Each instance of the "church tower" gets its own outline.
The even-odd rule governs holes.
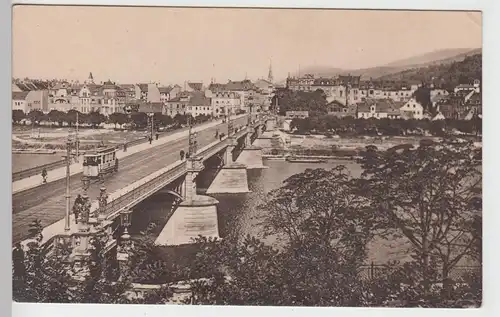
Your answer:
[[[271,83],[273,83],[274,79],[273,77],[272,66],[272,62],[270,62],[268,76],[268,81]]]
[[[89,74],[89,76],[87,82],[89,84],[94,84],[94,81],[93,76],[91,71]]]

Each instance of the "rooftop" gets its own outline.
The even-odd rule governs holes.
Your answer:
[[[27,95],[29,94],[29,91],[23,91],[21,92],[12,92],[12,100],[25,100]]]
[[[203,83],[188,83],[188,86],[192,89],[197,91],[201,91],[203,87]]]
[[[397,102],[390,99],[384,99],[380,100],[367,100],[363,102],[358,104],[358,112],[370,112],[370,107],[375,104],[375,113],[379,113],[398,114],[400,113],[400,109],[406,102]]]

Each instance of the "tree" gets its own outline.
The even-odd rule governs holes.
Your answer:
[[[68,123],[68,124],[70,127],[77,122],[77,115],[79,123],[85,122],[86,120],[86,116],[78,111],[74,109],[72,109],[68,111],[66,115],[66,120]]]
[[[129,119],[127,115],[123,113],[119,112],[116,112],[109,115],[109,121],[114,124],[115,124],[115,129],[117,124],[122,125],[128,122]]]
[[[146,113],[142,112],[133,112],[131,115],[131,119],[135,126],[139,128],[143,128],[147,126],[148,122],[148,117]]]
[[[433,113],[434,113],[434,109],[432,107],[432,103],[430,97],[430,93],[431,89],[427,87],[419,87],[414,93],[415,100],[423,106],[424,110],[425,111],[429,111]]]
[[[50,254],[47,248],[41,245],[41,229],[40,222],[35,220],[30,228],[30,235],[37,238],[29,243],[26,252],[19,252],[19,243],[14,251],[13,258],[13,300],[20,302],[57,303],[114,303],[118,304],[133,303],[137,304],[146,303],[165,303],[172,295],[171,289],[167,286],[161,288],[158,292],[154,291],[143,299],[130,299],[127,292],[131,289],[131,275],[122,275],[119,281],[114,280],[117,274],[110,261],[102,251],[106,241],[104,232],[99,233],[90,242],[89,255],[88,268],[88,274],[79,279],[75,279],[75,273],[78,273],[79,267],[74,266],[72,262],[64,261],[71,254],[71,245],[61,245]],[[23,269],[19,270],[22,265]]]
[[[41,110],[37,109],[33,110],[31,110],[28,115],[28,117],[30,120],[32,122],[37,125],[39,125],[41,121],[45,119],[45,115],[44,114]]]
[[[12,111],[12,119],[13,123],[17,124],[18,123],[24,119],[26,118],[26,117],[25,113],[21,110],[20,109],[16,109]]]
[[[91,111],[88,115],[86,119],[87,123],[89,123],[94,129],[98,127],[97,126],[106,121],[106,117],[98,111]]]
[[[481,214],[481,206],[476,203],[478,197],[477,193],[482,179],[479,161],[474,159],[478,150],[469,142],[462,143],[455,140],[446,140],[445,142],[423,145],[417,148],[398,151],[365,153],[360,161],[364,170],[362,190],[369,194],[370,205],[379,217],[377,228],[381,237],[399,238],[410,245],[411,254],[419,270],[414,273],[419,276],[425,295],[429,292],[431,284],[440,276],[445,286],[445,293],[449,292],[450,272],[464,257],[468,255],[476,242],[476,238],[471,232],[471,225],[475,215]],[[439,265],[439,270],[433,269]]]
[[[63,112],[58,110],[51,110],[48,114],[47,116],[50,121],[53,122],[57,122],[61,128],[63,125],[64,121],[66,121],[67,117],[66,118],[66,113]]]

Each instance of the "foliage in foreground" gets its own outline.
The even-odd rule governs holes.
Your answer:
[[[133,300],[126,296],[132,278],[154,280],[161,275],[180,276],[190,281],[191,293],[185,302],[192,304],[301,306],[342,306],[461,307],[479,306],[481,302],[481,273],[472,269],[466,274],[451,274],[457,271],[462,260],[469,258],[481,264],[481,177],[480,154],[471,143],[448,140],[441,143],[423,144],[420,148],[400,147],[382,153],[372,146],[367,148],[360,161],[365,172],[361,178],[353,178],[343,166],[329,170],[309,169],[285,180],[282,187],[271,192],[264,205],[261,222],[265,234],[278,240],[280,244],[271,246],[254,237],[245,237],[236,243],[229,239],[215,241],[200,237],[197,241],[198,251],[186,267],[171,267],[160,261],[148,262],[149,257],[154,251],[151,244],[146,241],[137,244],[132,261],[133,273],[111,286],[104,278],[107,271],[103,268],[105,261],[99,257],[98,246],[94,248],[90,276],[83,281],[75,283],[65,272],[61,264],[43,256],[38,247],[26,257],[24,270],[15,260],[14,266],[15,276],[24,271],[24,278],[14,291],[15,300],[49,302],[166,303],[173,294],[168,286],[159,292],[152,292],[147,299]],[[410,259],[403,263],[389,263],[366,278],[367,245],[374,237],[389,239],[396,237],[405,243]]]

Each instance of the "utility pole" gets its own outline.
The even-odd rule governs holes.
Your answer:
[[[64,230],[69,232],[70,228],[70,201],[71,197],[70,190],[70,170],[71,150],[72,138],[71,134],[71,130],[69,130],[66,145],[67,149],[66,158],[66,192],[65,196],[66,202],[65,226]]]
[[[249,104],[249,108],[250,112],[248,117],[247,120],[247,125],[250,126],[251,126],[252,120],[252,112],[253,104]]]
[[[228,120],[228,137],[232,135],[233,131],[233,125],[231,117],[231,111],[228,111],[227,122]]]
[[[189,132],[189,145],[188,152],[190,159],[194,155],[196,154],[197,148],[196,132],[193,133],[192,129],[191,116],[188,116],[188,120]]]
[[[76,147],[75,154],[76,158],[75,159],[78,164],[79,158],[79,137],[78,133],[79,125],[79,113],[77,110],[76,115],[76,130],[75,137]]]

